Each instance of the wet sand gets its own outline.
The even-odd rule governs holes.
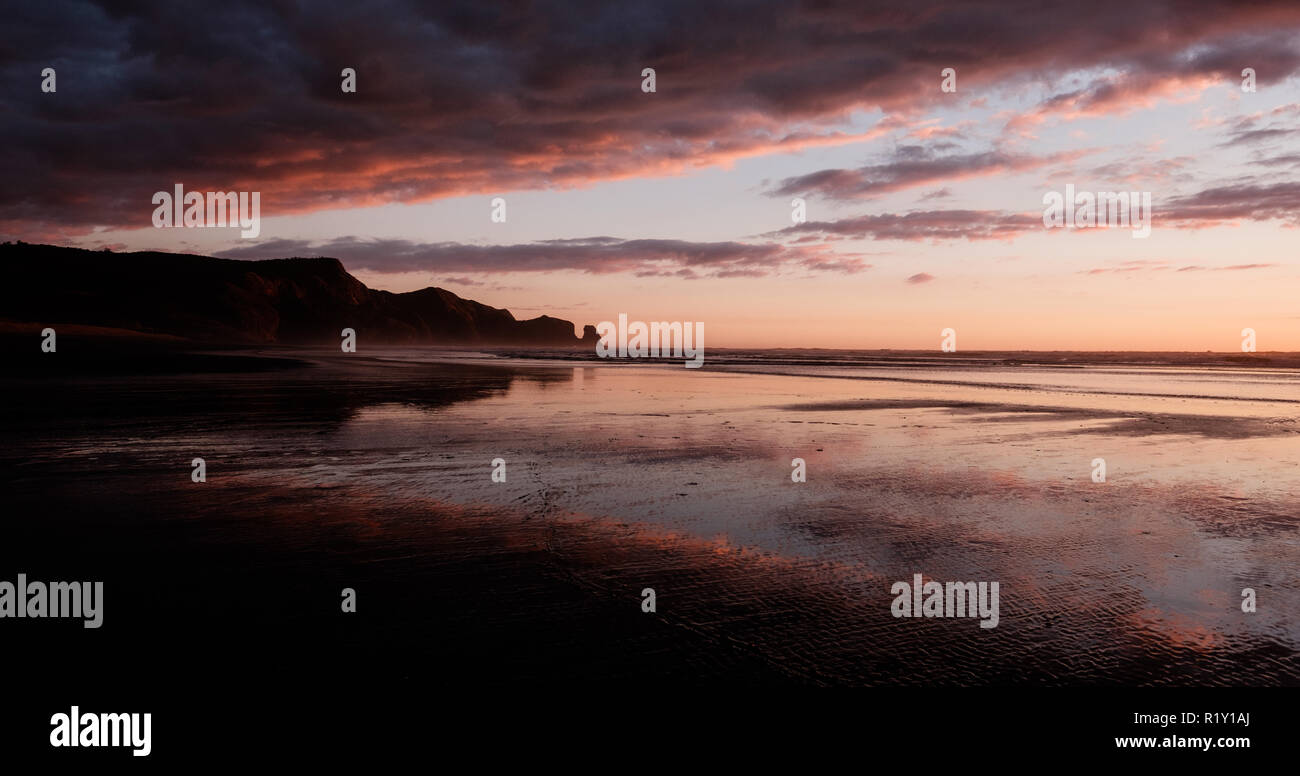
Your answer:
[[[989,367],[956,374],[931,365],[889,368],[741,363],[688,371],[678,366],[564,363],[451,353],[387,352],[376,356],[274,351],[274,363],[249,371],[247,352],[183,362],[173,374],[9,378],[0,387],[5,409],[4,487],[12,499],[0,569],[55,579],[104,579],[107,591],[106,627],[97,633],[51,621],[13,635],[69,660],[91,639],[112,661],[156,678],[201,667],[208,677],[328,675],[343,660],[376,682],[420,676],[474,686],[578,681],[863,685],[1300,685],[1300,430],[1295,423],[1300,377],[1287,370],[1234,370],[1217,367]],[[981,630],[976,619],[893,618],[889,586],[918,572],[936,581],[1000,581],[999,627]],[[339,613],[341,588],[358,589],[358,614]],[[209,482],[191,484],[189,461],[204,456]],[[793,457],[807,460],[808,482],[789,481]],[[1257,590],[1258,612],[1242,613],[1240,592]],[[658,612],[642,613],[640,592],[654,587]],[[1092,482],[1091,461],[1106,458],[1107,482]],[[491,460],[507,461],[507,482],[493,483]]]

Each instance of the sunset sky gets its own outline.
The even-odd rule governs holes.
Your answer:
[[[938,348],[941,328],[957,329],[959,349],[1240,350],[1242,328],[1256,329],[1259,350],[1300,350],[1300,3],[1032,2],[778,3],[454,3],[136,2],[114,12],[92,2],[28,3],[8,9],[1,33],[0,238],[86,247],[202,253],[237,258],[333,255],[370,287],[401,291],[436,285],[527,318],[546,313],[584,324],[617,318],[705,322],[708,347]],[[1042,197],[1069,184],[1079,191],[1150,191],[1155,215],[1148,239],[1133,239],[1130,229],[1046,229]],[[155,229],[151,196],[177,183],[192,191],[261,191],[261,235],[243,240],[235,228]],[[793,197],[807,199],[807,223],[791,223]],[[342,93],[340,70],[357,70],[357,93]],[[494,197],[506,200],[507,223],[489,220]],[[943,68],[956,70],[956,93],[941,91]],[[46,67],[58,73],[55,94],[40,89]],[[1242,68],[1256,70],[1256,92],[1242,91]],[[645,67],[656,69],[656,92],[641,91]]]

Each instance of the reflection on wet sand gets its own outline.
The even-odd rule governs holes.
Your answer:
[[[1042,370],[929,383],[893,366],[900,380],[713,369],[685,375],[680,367],[577,365],[451,354],[436,364],[399,351],[365,360],[311,353],[279,354],[298,363],[272,371],[3,383],[13,440],[3,462],[20,508],[52,514],[100,542],[115,541],[104,526],[136,532],[114,549],[124,564],[160,565],[167,554],[233,563],[295,591],[311,578],[362,578],[408,606],[370,621],[381,640],[353,633],[354,648],[407,664],[469,660],[501,681],[572,671],[594,680],[664,675],[825,684],[1300,684],[1300,474],[1294,414],[1298,383],[1288,374],[1166,374],[1154,369],[1074,370],[1067,385]],[[919,573],[929,580],[999,581],[1000,623],[987,631],[958,620],[892,618],[890,585]],[[198,451],[206,453],[211,488],[172,486]],[[35,557],[54,557],[53,526],[47,521],[22,528]],[[333,628],[304,607],[292,620],[301,634]],[[645,586],[657,590],[658,613],[642,615],[638,595]],[[527,640],[533,657],[512,656],[498,638]],[[1258,612],[1241,612],[1241,589],[1258,590]],[[790,482],[791,459],[807,461],[807,483]],[[507,482],[492,482],[490,460],[507,460]],[[77,471],[75,485],[51,497],[51,482]],[[1107,482],[1092,482],[1090,463],[1106,459]],[[1230,400],[1238,378],[1249,401]],[[35,391],[49,401],[32,411]],[[258,620],[257,611],[223,615]]]

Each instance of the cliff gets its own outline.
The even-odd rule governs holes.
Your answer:
[[[292,258],[258,261],[240,261],[195,255],[152,252],[117,253],[19,243],[0,244],[0,266],[7,281],[0,285],[0,320],[48,325],[71,324],[107,327],[221,343],[338,344],[342,328],[355,328],[359,340],[367,344],[418,345],[488,345],[583,346],[595,343],[595,331],[589,325],[580,339],[569,321],[547,316],[518,321],[508,310],[491,307],[436,287],[398,294],[369,288],[348,273],[339,260],[331,258]]]

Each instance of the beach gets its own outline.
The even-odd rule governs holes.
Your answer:
[[[348,354],[280,348],[203,353],[157,374],[23,374],[3,380],[7,517],[4,569],[42,578],[104,581],[104,625],[92,633],[108,660],[146,676],[159,665],[204,665],[208,676],[260,675],[309,678],[345,660],[379,681],[420,676],[484,687],[555,682],[685,682],[793,685],[990,685],[1257,686],[1300,685],[1300,375],[1291,369],[1185,364],[947,364],[923,357],[899,364],[821,354],[720,356],[698,370],[659,364],[408,349]],[[917,574],[929,581],[998,582],[1001,608],[995,628],[969,617],[895,617],[891,587]],[[70,624],[42,623],[10,638],[71,660],[87,638]],[[339,611],[343,588],[356,591],[356,615]],[[204,458],[206,482],[191,481],[193,458]],[[803,459],[807,481],[792,482],[793,459]],[[1255,612],[1242,611],[1245,588],[1255,591]],[[646,588],[655,590],[654,612],[642,611]]]

